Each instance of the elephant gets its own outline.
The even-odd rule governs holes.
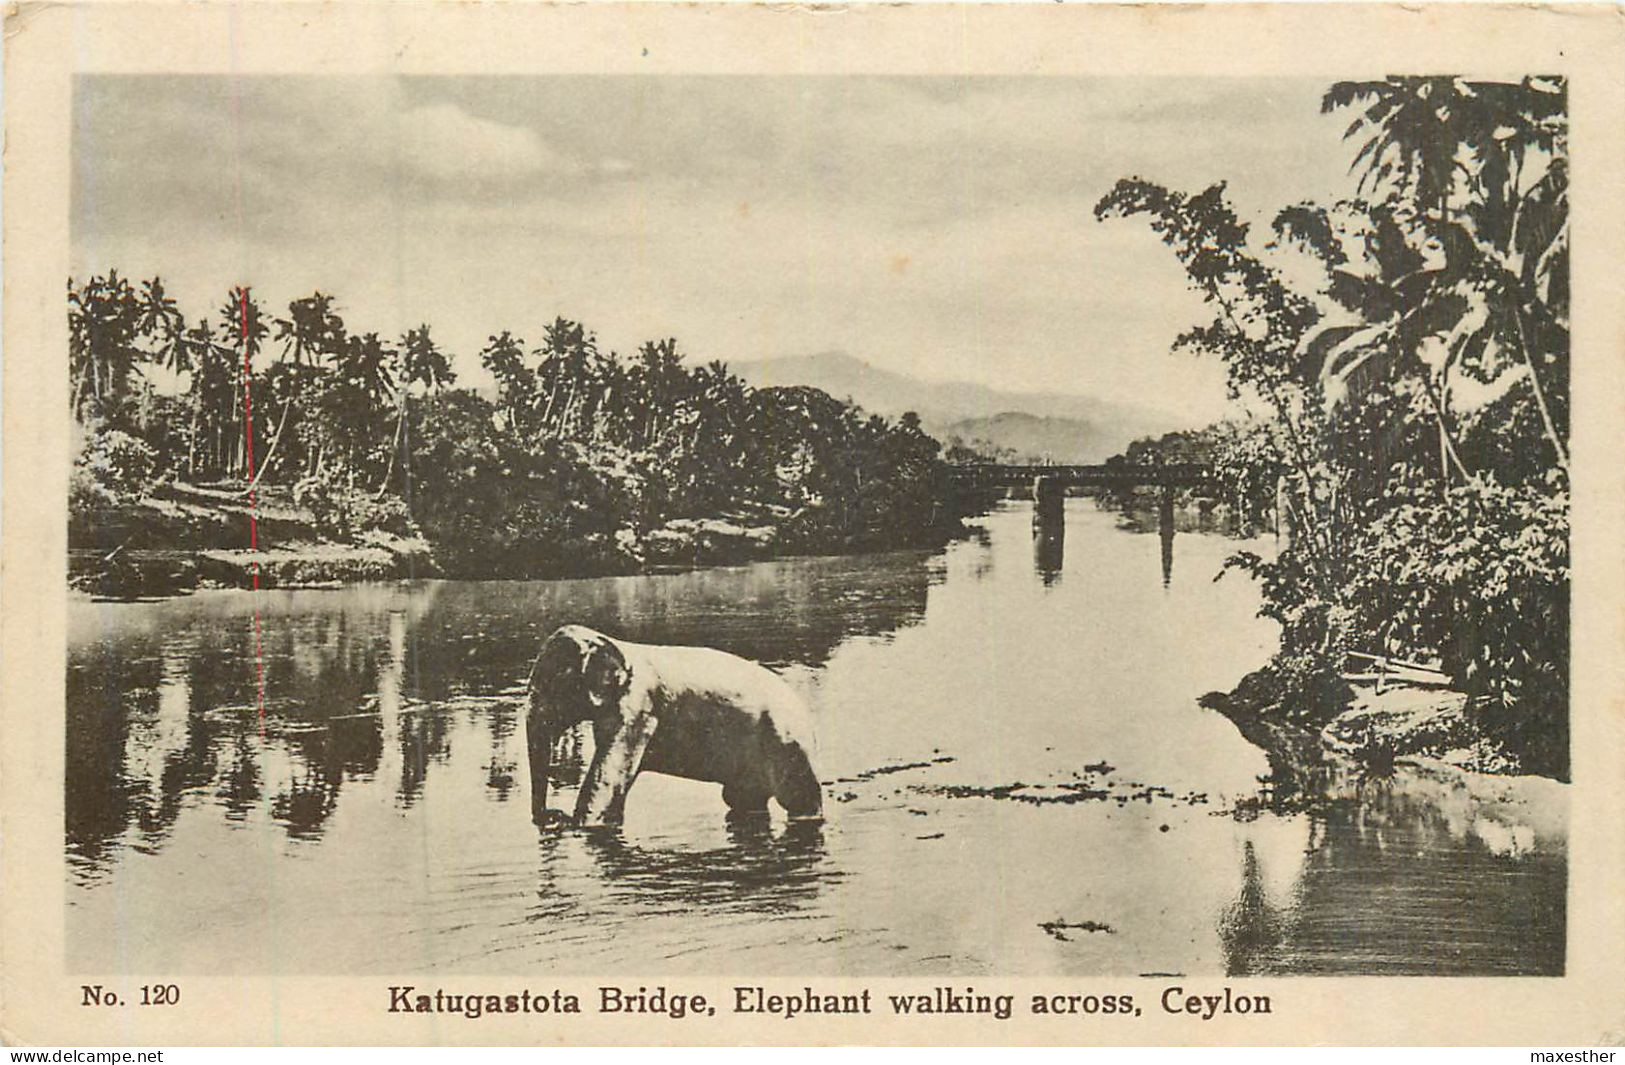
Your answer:
[[[781,677],[754,662],[706,647],[639,644],[617,639],[580,625],[565,625],[547,637],[530,673],[527,730],[533,820],[541,827],[549,823],[546,795],[553,741],[560,733],[584,721],[591,721],[597,749],[582,781],[572,823],[581,827],[620,825],[628,791],[642,770],[722,784],[722,795],[731,819],[767,814],[767,799],[774,798],[792,820],[819,820],[822,816],[822,790],[813,761],[816,746],[809,706]]]

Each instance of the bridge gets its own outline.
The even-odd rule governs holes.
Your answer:
[[[1042,486],[1052,491],[1075,487],[1120,487],[1157,486],[1169,488],[1184,487],[1218,489],[1219,481],[1210,465],[1202,463],[1175,463],[1161,464],[1115,463],[1092,465],[1028,464],[1002,464],[985,463],[950,466],[950,478],[955,486],[967,488],[1026,487],[1038,492]]]
[[[1034,540],[1035,562],[1046,586],[1060,579],[1064,550],[1065,520],[1063,503],[1070,487],[1131,488],[1145,486],[1158,488],[1158,521],[1162,550],[1162,580],[1166,588],[1172,574],[1175,490],[1183,487],[1220,493],[1221,483],[1210,465],[1198,463],[1141,464],[1120,462],[1097,465],[1009,464],[970,464],[951,467],[950,477],[954,488],[970,491],[1021,487],[1030,488],[1034,501]]]

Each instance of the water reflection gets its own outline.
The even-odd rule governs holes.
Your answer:
[[[1085,500],[1064,501],[1064,538],[1044,547],[1026,506],[1007,506],[946,552],[778,562],[689,574],[539,583],[428,582],[316,592],[212,593],[156,604],[72,604],[67,685],[66,843],[70,859],[69,962],[94,971],[379,972],[700,972],[893,974],[1406,971],[1547,971],[1562,964],[1563,822],[1529,817],[1530,804],[1393,781],[1361,803],[1310,812],[1263,807],[1250,822],[1213,814],[1257,793],[1266,758],[1195,698],[1262,662],[1277,637],[1246,582],[1209,582],[1235,543],[1201,535],[1181,538],[1182,568],[1195,578],[1157,590],[1158,537],[1124,531]],[[827,824],[726,823],[716,787],[653,774],[640,778],[619,834],[538,833],[530,821],[522,708],[526,670],[542,638],[567,620],[640,641],[711,644],[771,664],[810,700],[818,719]],[[550,774],[565,809],[591,752],[587,728],[559,736]],[[1044,927],[1113,928],[1056,939]],[[256,605],[264,660],[254,658]]]
[[[1065,526],[1064,519],[1046,527],[1035,523],[1033,533],[1034,567],[1045,588],[1056,586],[1061,581],[1065,559]]]
[[[1280,912],[1270,902],[1264,889],[1254,841],[1246,840],[1243,844],[1239,891],[1236,899],[1225,907],[1220,916],[1219,929],[1229,975],[1252,975],[1264,970],[1258,961],[1260,954],[1280,944],[1283,922]]]
[[[1272,856],[1274,863],[1289,870],[1290,891],[1271,893],[1263,883],[1263,862],[1249,840],[1242,854],[1240,891],[1220,919],[1228,971],[1235,975],[1283,973],[1458,974],[1462,973],[1560,975],[1564,972],[1567,876],[1562,826],[1566,821],[1566,799],[1551,782],[1527,779],[1503,785],[1518,794],[1515,804],[1482,799],[1461,783],[1403,766],[1394,776],[1352,782],[1338,795],[1299,817],[1309,825],[1304,846]]]
[[[618,832],[594,832],[587,836],[596,871],[611,890],[634,895],[641,905],[700,906],[740,906],[763,913],[783,913],[811,900],[829,881],[820,868],[826,856],[821,825],[803,823],[785,824],[780,831],[762,818],[727,824],[728,846],[695,851],[679,848],[659,848],[627,842]]]
[[[1163,589],[1168,589],[1171,585],[1171,580],[1173,569],[1175,526],[1171,519],[1160,525],[1159,530],[1161,573]]]
[[[865,560],[811,559],[663,577],[541,583],[428,583],[319,592],[204,593],[190,599],[152,604],[79,603],[67,677],[66,835],[76,869],[88,877],[104,870],[119,838],[149,851],[160,848],[184,806],[200,794],[217,800],[229,817],[242,822],[260,809],[294,838],[317,839],[354,780],[386,779],[401,809],[420,802],[434,767],[452,762],[459,714],[477,714],[488,726],[484,784],[498,802],[511,796],[521,766],[514,702],[534,651],[549,628],[569,619],[635,639],[710,643],[776,665],[818,666],[844,638],[890,632],[921,617],[933,572],[922,554],[911,552]],[[581,770],[580,738],[566,738],[554,771],[567,786]],[[261,608],[260,661],[253,654],[255,601]],[[259,671],[264,670],[265,716],[259,714]]]

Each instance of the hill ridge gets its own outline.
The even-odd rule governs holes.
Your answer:
[[[968,381],[932,381],[877,366],[845,351],[832,350],[808,354],[732,362],[729,368],[752,386],[811,385],[876,413],[892,417],[913,409],[927,430],[945,442],[982,439],[998,448],[1014,450],[1018,458],[1049,458],[1057,461],[1094,462],[1123,450],[1132,439],[1177,428],[1176,419],[1139,407],[1084,394],[1010,391]]]

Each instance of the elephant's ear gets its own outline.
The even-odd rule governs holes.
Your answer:
[[[631,671],[623,652],[610,640],[602,640],[591,652],[584,667],[583,676],[589,700],[597,707],[617,705],[630,690]]]
[[[555,634],[546,641],[533,666],[529,679],[529,693],[533,706],[547,706],[568,698],[571,684],[577,683],[584,659],[584,652],[575,641],[559,633]],[[556,712],[560,707],[552,706]]]

